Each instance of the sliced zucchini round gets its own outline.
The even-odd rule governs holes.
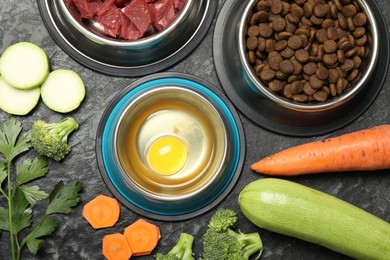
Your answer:
[[[71,70],[60,69],[62,70],[56,70],[51,72],[45,81],[41,86],[41,95],[42,99],[46,106],[53,110],[57,112],[63,113],[67,113],[72,111],[79,107],[85,96],[86,91],[83,81],[77,73]]]
[[[40,88],[26,89],[27,90],[19,89],[15,88],[11,86],[0,76],[0,109],[10,114],[15,115],[25,115],[29,113],[38,103],[40,96]]]
[[[45,52],[38,46],[29,42],[19,42],[8,47],[0,57],[0,73],[6,82],[13,87],[21,89],[30,89],[35,88],[41,85],[49,74],[49,61]]]

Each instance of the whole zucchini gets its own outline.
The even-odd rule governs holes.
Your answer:
[[[287,180],[271,178],[264,178],[248,184],[241,192],[239,196],[239,205],[244,215],[256,225],[267,230],[297,238],[320,245],[337,252],[358,259],[390,259],[390,224],[383,220],[357,207],[337,198],[319,191]]]

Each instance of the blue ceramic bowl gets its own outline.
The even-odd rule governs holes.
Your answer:
[[[161,220],[183,220],[199,215],[219,204],[233,188],[240,175],[245,155],[245,139],[242,125],[238,116],[231,104],[218,89],[201,79],[184,74],[176,73],[160,73],[143,78],[129,85],[114,98],[104,113],[98,128],[96,148],[99,167],[103,179],[113,194],[126,206],[140,215]],[[153,135],[165,134],[175,119],[162,121],[161,126],[151,123],[146,123],[149,119],[166,112],[171,104],[181,113],[180,104],[189,105],[190,114],[195,113],[200,119],[194,123],[207,121],[204,128],[201,123],[195,135],[189,135],[196,139],[189,141],[189,152],[187,164],[191,164],[191,160],[195,160],[194,167],[185,167],[177,173],[169,175],[162,175],[156,172],[148,164],[145,154],[147,142],[141,140]],[[193,149],[191,145],[195,145],[202,142],[202,131],[208,136],[204,147]],[[191,157],[200,160],[190,158],[191,151],[200,154]],[[148,131],[144,130],[149,125],[153,125]],[[180,122],[187,120],[184,113],[184,118]],[[177,130],[176,126],[172,127]]]

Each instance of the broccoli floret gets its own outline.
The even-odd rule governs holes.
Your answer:
[[[202,260],[217,260],[221,259],[238,260],[247,260],[253,253],[259,252],[257,259],[261,255],[263,248],[262,241],[258,233],[256,232],[248,234],[238,233],[232,229],[237,221],[237,216],[234,211],[227,209],[221,209],[214,214],[210,220],[209,224],[203,239],[204,250]]]
[[[233,210],[225,209],[221,209],[223,210],[218,210],[211,218],[209,222],[208,227],[217,231],[218,232],[224,232],[230,228],[234,227],[238,219],[236,214]]]
[[[33,125],[31,131],[31,141],[32,145],[38,154],[51,158],[57,161],[61,160],[71,151],[71,147],[68,143],[68,137],[74,130],[78,129],[78,122],[73,118],[69,117],[59,122],[53,123],[47,123],[41,120],[36,121]]]
[[[194,260],[193,254],[192,251],[192,247],[194,238],[192,235],[185,233],[181,233],[180,237],[178,241],[174,247],[166,254],[159,253],[155,256],[157,260]]]

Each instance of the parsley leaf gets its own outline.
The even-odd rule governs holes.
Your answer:
[[[19,188],[24,194],[29,203],[32,205],[36,204],[37,201],[40,200],[44,199],[48,197],[48,194],[44,191],[43,191],[37,186],[28,186],[22,185],[24,186],[19,186]]]
[[[16,214],[12,213],[13,222],[12,223],[13,227],[13,231],[17,233],[26,228],[31,226],[32,221],[32,210],[31,208],[27,208],[20,214]],[[10,231],[9,226],[10,228],[9,217],[8,219],[9,210],[6,208],[1,208],[0,206],[0,230],[8,231],[9,232]]]
[[[0,128],[0,153],[4,155],[4,156],[8,162],[12,161],[16,156],[28,150],[31,146],[31,136],[29,132],[24,133],[18,140],[18,137],[23,129],[21,122],[10,116],[2,125]]]
[[[41,238],[50,234],[53,233],[57,226],[57,221],[51,216],[44,216],[40,221],[35,224],[32,230],[25,238],[22,242],[22,247],[25,243],[26,244],[30,252],[35,255],[43,244],[43,240],[39,238]]]
[[[78,192],[79,193],[82,188],[82,183],[79,181],[75,181],[71,182],[66,186],[63,185],[65,184],[61,181],[57,183],[57,184],[53,190],[50,194],[49,199],[49,204],[46,211],[46,215],[57,213],[67,214],[71,213],[72,207],[76,206],[80,200]]]
[[[32,211],[30,207],[29,209],[30,204],[26,198],[24,194],[20,189],[16,189],[15,193],[12,199],[12,219],[13,230],[17,232],[17,233],[23,229],[28,227],[31,226],[32,220]]]
[[[17,165],[16,185],[21,185],[26,183],[43,176],[48,172],[48,164],[46,160],[42,157],[37,157],[37,158],[33,160],[29,159],[24,160],[23,162]]]
[[[13,197],[11,206],[12,210],[11,215],[12,213],[12,223],[13,231],[17,233],[23,229],[31,226],[32,211],[30,207],[29,209],[30,204],[25,197],[22,191],[16,189]],[[8,216],[9,212],[9,208],[0,208],[0,229],[7,231],[9,231],[11,223],[9,223],[9,218]]]

